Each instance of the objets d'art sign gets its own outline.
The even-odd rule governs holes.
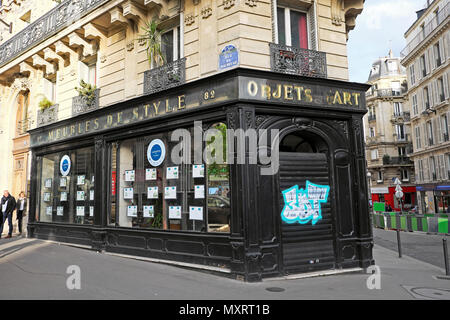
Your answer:
[[[311,222],[313,226],[322,219],[321,204],[327,202],[329,193],[330,187],[325,185],[320,185],[314,184],[309,181],[306,181],[306,189],[299,189],[298,184],[281,192],[285,202],[281,215],[283,221],[290,224],[296,223],[305,224]]]

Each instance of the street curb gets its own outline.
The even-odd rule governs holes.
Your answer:
[[[348,274],[360,273],[358,274],[364,273],[364,269],[362,268],[350,268],[348,269],[335,269],[319,271],[307,273],[289,275],[280,277],[270,278],[263,279],[263,282],[277,281],[284,280],[296,280],[310,278],[319,277],[323,277],[341,274],[347,273]]]

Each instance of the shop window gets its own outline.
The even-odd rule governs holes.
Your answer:
[[[229,179],[229,165],[214,162],[207,165],[197,151],[210,152],[211,145],[204,142],[202,149],[194,149],[194,128],[189,128],[190,137],[184,137],[177,141],[171,141],[173,131],[120,141],[112,144],[111,149],[111,157],[110,212],[109,223],[117,226],[156,229],[204,232],[230,232],[231,197]],[[220,123],[211,126],[221,134],[216,137],[223,138],[224,154],[226,154],[226,124]],[[182,156],[183,162],[175,161],[174,155]],[[161,162],[155,161],[156,156]]]
[[[46,155],[42,157],[38,164],[38,184],[40,191],[38,200],[39,216],[39,221],[44,222],[74,223],[79,224],[93,224],[94,214],[94,147],[89,147],[80,149]]]
[[[292,46],[298,48],[308,49],[308,38],[307,17],[306,13],[283,7],[277,7],[277,19],[278,43],[284,45],[288,46]]]

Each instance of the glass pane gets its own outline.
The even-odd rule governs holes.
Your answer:
[[[279,44],[286,45],[285,25],[285,15],[284,8],[277,8],[277,21],[278,27],[277,25],[278,31],[278,40]]]
[[[165,33],[161,36],[161,45],[162,53],[166,64],[167,63],[174,61],[173,50],[173,30],[172,30]]]
[[[308,38],[306,20],[306,14],[296,11],[291,10],[290,13],[291,35],[291,42],[293,47],[308,49]]]

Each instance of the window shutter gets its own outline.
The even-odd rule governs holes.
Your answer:
[[[428,96],[430,107],[433,107],[434,105],[434,93],[436,91],[432,89],[434,89],[433,87],[434,81],[431,81],[428,86]]]
[[[415,81],[416,83],[422,78],[421,73],[420,62],[420,58],[418,58],[417,60],[416,58],[415,65]]]
[[[446,59],[444,45],[444,37],[441,37],[439,40],[439,47],[441,59],[441,62],[444,63]]]
[[[440,134],[440,128],[438,124],[437,118],[433,118],[435,119],[432,119],[433,127],[433,139],[434,143],[438,142],[438,138]]]
[[[425,181],[430,181],[432,176],[431,173],[431,169],[430,158],[427,158],[425,162],[424,160],[424,174],[426,177]]]
[[[439,104],[439,98],[438,89],[437,80],[435,80],[432,82],[433,92],[433,96],[434,104],[437,105]]]
[[[441,131],[442,133],[441,124],[441,120],[439,116],[435,119],[436,123],[436,130],[437,140],[435,141],[440,142],[442,141],[442,136]]]
[[[430,71],[430,64],[428,50],[426,50],[424,54],[425,58],[425,63],[426,75],[428,75]]]
[[[314,50],[318,50],[317,44],[316,29],[315,8],[315,4],[313,3],[307,13],[309,24],[308,29],[309,27],[310,49]]]
[[[429,58],[430,68],[431,66],[430,70],[434,70],[436,67],[436,63],[434,53],[434,45],[432,45],[431,48],[428,49]]]
[[[423,135],[424,139],[424,144],[423,142],[424,147],[429,145],[428,142],[428,133],[426,125],[426,123],[423,123],[422,126]]]
[[[448,99],[449,97],[449,87],[448,76],[448,72],[446,73],[444,73],[443,77],[443,81],[444,93],[445,99]]]
[[[447,31],[443,37],[443,48],[444,54],[447,60],[449,60],[450,58],[450,31]]]
[[[419,89],[418,92],[418,105],[422,108],[418,108],[422,110],[420,111],[425,111],[425,103],[423,97],[423,90]]]
[[[447,131],[450,135],[450,112],[449,110],[446,114],[447,116]]]

